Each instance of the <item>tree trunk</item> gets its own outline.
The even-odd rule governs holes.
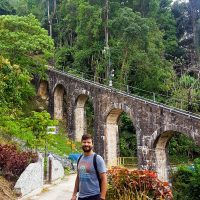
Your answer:
[[[123,86],[122,86],[124,83],[124,78],[123,80],[125,73],[125,68],[128,54],[128,51],[126,47],[124,54],[124,58],[122,64],[121,70],[120,81],[120,86],[121,84],[120,89],[123,89]]]

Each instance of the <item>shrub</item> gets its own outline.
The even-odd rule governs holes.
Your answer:
[[[28,152],[21,152],[13,145],[4,145],[0,144],[0,168],[2,172],[3,176],[9,180],[11,180],[15,181],[21,174],[30,163],[35,162],[38,160],[38,157],[36,153]]]
[[[167,182],[163,182],[159,180],[158,181],[157,175],[155,172],[146,170],[132,170],[132,171],[124,168],[120,168],[119,167],[115,168],[112,168],[112,169],[108,171],[108,178],[109,186],[107,199],[110,200],[116,199],[121,200],[131,200],[150,199],[169,200],[173,199],[171,191]]]
[[[172,182],[174,198],[175,199],[189,200],[188,199],[196,200],[200,199],[200,184],[199,180],[200,174],[200,159],[195,159],[194,162],[195,163],[191,166],[182,166],[178,168],[176,172],[172,173]]]

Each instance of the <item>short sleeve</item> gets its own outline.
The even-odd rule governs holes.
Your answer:
[[[102,157],[99,155],[98,154],[96,158],[98,159],[96,159],[97,163],[97,168],[99,173],[103,173],[107,172],[106,166],[104,161]]]

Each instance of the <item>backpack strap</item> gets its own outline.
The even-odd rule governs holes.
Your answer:
[[[77,175],[78,173],[78,166],[79,162],[83,155],[84,154],[81,154],[77,161]],[[79,186],[77,191],[78,193],[79,191]]]
[[[93,163],[96,173],[99,183],[100,190],[101,192],[101,181],[99,173],[97,167],[97,160],[96,162],[97,158],[97,154],[95,152],[93,159]]]
[[[78,170],[78,166],[79,162],[83,155],[84,154],[81,154],[77,161],[77,172]]]

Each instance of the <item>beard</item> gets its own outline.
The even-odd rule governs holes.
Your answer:
[[[85,152],[90,152],[92,149],[92,147],[90,146],[82,146],[82,150]]]

